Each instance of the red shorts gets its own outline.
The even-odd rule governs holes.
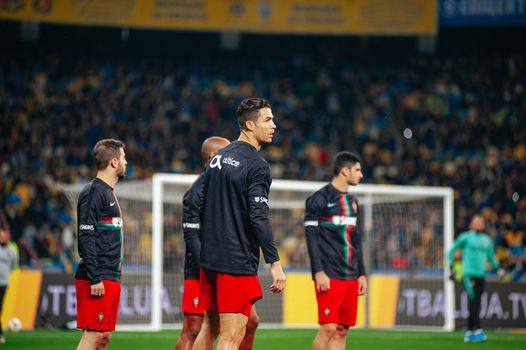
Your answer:
[[[316,289],[316,295],[318,307],[318,323],[323,324],[332,323],[339,324],[350,327],[355,326],[356,322],[358,302],[358,280],[339,280],[330,278],[330,289],[324,292],[320,292]]]
[[[184,286],[182,302],[182,309],[183,313],[188,314],[204,315],[204,309],[199,301],[200,289],[200,285],[199,280],[193,279],[184,279]]]
[[[257,275],[235,275],[213,271],[201,268],[200,277],[200,303],[203,309],[209,311],[217,311],[220,313],[241,313],[249,317],[253,304],[262,297],[262,290]]]
[[[118,315],[121,287],[119,281],[103,280],[105,293],[102,297],[91,296],[91,289],[89,280],[82,280],[76,279],[76,286],[77,308],[77,328],[88,330],[103,331],[114,331]]]

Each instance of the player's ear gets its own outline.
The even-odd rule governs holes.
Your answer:
[[[249,131],[253,131],[255,128],[255,121],[251,120],[247,120],[245,123],[245,128]]]

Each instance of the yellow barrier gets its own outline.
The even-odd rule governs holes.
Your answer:
[[[393,327],[396,323],[396,314],[400,280],[399,276],[394,276],[374,275],[370,277],[370,292],[369,327]]]
[[[12,273],[10,277],[10,283],[3,301],[2,318],[2,326],[7,328],[7,324],[12,317],[16,317],[20,319],[22,324],[22,329],[27,330],[33,329],[35,325],[35,320],[39,303],[39,299],[42,277],[42,271],[17,270]]]
[[[317,304],[315,294],[314,283],[310,274],[306,273],[287,273],[287,285],[283,297],[283,323],[288,326],[313,326],[317,325]],[[359,300],[357,320],[357,327],[363,327],[365,324],[365,298],[360,296]]]

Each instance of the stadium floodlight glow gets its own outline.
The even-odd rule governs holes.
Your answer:
[[[389,327],[429,328],[447,330],[454,330],[454,288],[444,264],[444,253],[451,247],[453,240],[453,192],[451,188],[417,186],[402,186],[361,184],[350,188],[350,192],[358,197],[361,213],[359,221],[364,237],[364,257],[369,279],[373,282],[368,293],[365,325],[372,327],[386,327],[377,318],[386,314],[382,309],[380,313],[374,301],[374,283],[383,276],[394,277],[399,281],[392,305],[394,314]],[[163,328],[180,327],[182,320],[181,303],[184,244],[182,234],[182,196],[196,178],[196,175],[160,174],[153,175],[152,180],[122,181],[115,190],[124,214],[124,238],[123,291],[118,330],[159,330]],[[304,248],[303,221],[305,199],[327,183],[313,181],[273,180],[269,201],[271,220],[276,241],[288,243],[279,249],[284,255],[281,260],[290,260],[287,250]],[[258,313],[263,324],[273,327],[294,326],[286,321],[283,296],[270,294],[257,303]],[[71,185],[60,184],[60,188],[66,193],[74,209],[83,184]],[[300,261],[293,262],[294,270],[308,273],[309,263],[304,254],[295,254]],[[270,277],[263,263],[259,275],[264,286]]]

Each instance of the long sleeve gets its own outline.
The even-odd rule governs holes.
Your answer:
[[[447,254],[447,257],[448,265],[450,265],[454,262],[453,261],[454,252],[458,249],[462,248],[464,244],[464,242],[466,238],[467,237],[465,233],[462,233],[455,241],[453,245],[450,249]]]
[[[89,191],[88,195],[79,198],[78,211],[78,246],[79,254],[86,267],[87,275],[91,285],[101,282],[98,271],[97,251],[96,238],[97,240],[98,230],[97,226],[100,210],[100,199],[96,197],[93,191]]]
[[[494,246],[492,241],[488,236],[488,241],[490,241],[491,245],[490,243],[487,247],[487,256],[491,263],[494,269],[498,269],[500,266],[500,265],[496,258],[494,250]]]
[[[250,223],[257,240],[262,250],[266,263],[270,264],[279,260],[278,253],[273,238],[269,216],[268,197],[271,183],[270,170],[266,162],[264,166],[252,169],[248,176],[248,207]]]
[[[356,237],[356,250],[358,255],[357,264],[357,275],[358,277],[362,276],[366,276],[365,266],[364,262],[363,245],[362,246],[363,239],[361,227],[359,226],[358,221],[353,231],[353,236]],[[353,198],[351,207],[355,207],[358,211],[359,206],[357,198]]]
[[[11,272],[18,268],[19,260],[19,256],[17,250],[12,247],[11,248],[12,254],[10,264],[10,272]]]
[[[187,247],[196,262],[199,262],[201,245],[200,234],[201,223],[200,216],[200,206],[202,181],[198,180],[202,178],[201,176],[184,195],[183,198],[183,226],[184,240]]]
[[[307,199],[306,203],[305,218],[304,222],[306,239],[307,243],[308,251],[311,263],[311,269],[313,275],[318,272],[323,271],[323,266],[321,258],[321,253],[319,245],[319,236],[320,232],[319,223],[323,216],[323,210],[324,206],[322,200],[319,196],[312,196]]]
[[[357,269],[358,277],[362,276],[366,276],[366,272],[365,267],[363,256],[363,247],[362,243],[363,241],[361,233],[363,233],[358,229],[358,225],[355,229],[355,234],[358,239],[357,240],[357,244],[358,260]]]

